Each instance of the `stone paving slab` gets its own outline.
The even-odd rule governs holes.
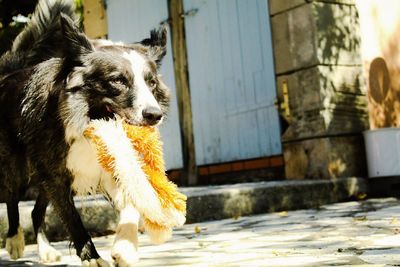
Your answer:
[[[175,231],[172,240],[162,245],[150,245],[147,235],[140,235],[140,244],[141,261],[137,266],[149,267],[156,266],[305,266],[400,266],[400,200],[392,198],[385,198],[324,205],[317,209],[309,209],[249,216],[186,225]],[[28,245],[24,261],[10,262],[5,250],[0,250],[0,266],[24,267],[31,266],[43,266],[36,262],[35,245]],[[69,248],[69,241],[55,243],[55,247],[63,252],[62,261],[54,266],[80,266],[79,260],[74,254],[74,250]],[[105,259],[110,260],[110,253],[109,249],[113,240],[113,235],[93,239],[100,253]]]
[[[182,192],[188,196],[187,205],[187,222],[192,223],[211,220],[215,220],[285,210],[291,210],[303,208],[317,207],[324,204],[345,201],[367,192],[367,183],[366,179],[352,177],[330,180],[275,181],[267,182],[245,183],[230,185],[181,188]],[[98,236],[113,232],[118,219],[116,213],[110,204],[101,196],[78,198],[76,204],[87,230]],[[60,221],[59,217],[50,207],[46,214],[47,237],[51,240],[65,240],[68,236]],[[35,242],[34,234],[30,215],[34,204],[33,200],[19,203],[20,217],[20,222],[24,230],[27,243]],[[2,238],[6,235],[8,227],[6,208],[5,204],[0,204],[0,244],[5,242]]]

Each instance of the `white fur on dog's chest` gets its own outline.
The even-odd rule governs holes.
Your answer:
[[[75,192],[79,194],[95,193],[97,190],[101,182],[103,176],[107,175],[100,166],[98,162],[95,148],[92,145],[86,138],[82,137],[74,141],[69,150],[67,158],[67,167],[72,173],[74,177],[72,187]]]

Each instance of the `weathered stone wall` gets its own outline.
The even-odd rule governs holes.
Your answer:
[[[318,65],[314,67],[301,69],[290,74],[277,75],[277,82],[278,86],[286,82],[288,88],[290,112],[290,125],[282,137],[283,141],[292,141],[307,138],[314,138],[318,136],[349,134],[358,134],[363,131],[368,123],[368,117],[366,113],[367,105],[362,76],[360,67],[348,66],[334,66]]]
[[[355,136],[327,137],[308,139],[300,141],[290,142],[284,143],[284,156],[286,163],[285,168],[286,176],[291,179],[311,179],[326,178],[349,177],[357,176],[366,177],[365,158],[365,153],[363,148],[364,144],[363,140],[360,136],[356,135]]]
[[[285,117],[289,125],[282,137],[284,145],[285,170],[287,178],[301,179],[314,178],[329,178],[365,175],[365,161],[362,131],[368,128],[366,87],[362,75],[360,48],[360,40],[358,16],[354,1],[350,0],[313,1],[299,0],[269,0],[273,39],[278,96],[279,102],[283,101],[283,86],[287,87],[290,111],[290,115]]]

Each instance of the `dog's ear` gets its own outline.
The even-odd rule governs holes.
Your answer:
[[[79,29],[68,15],[61,13],[60,18],[61,29],[64,40],[63,46],[64,48],[64,56],[69,59],[75,62],[79,60],[80,56],[84,55],[93,51],[95,51],[90,41],[83,32]]]
[[[143,45],[148,47],[148,56],[157,63],[158,67],[161,63],[161,61],[166,54],[167,34],[167,29],[166,25],[162,25],[157,29],[153,29],[150,33],[150,38],[145,39],[140,42]]]

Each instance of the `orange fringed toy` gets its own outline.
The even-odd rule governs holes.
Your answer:
[[[162,152],[162,145],[159,132],[156,128],[151,127],[135,126],[129,125],[121,121],[107,121],[99,120],[92,122],[90,127],[85,131],[85,136],[91,140],[97,152],[98,161],[105,171],[111,174],[115,179],[122,196],[123,202],[130,203],[138,210],[142,217],[146,231],[153,237],[152,239],[164,241],[170,236],[172,227],[181,225],[185,222],[186,208],[186,196],[178,192],[176,185],[167,179],[165,172],[165,165]]]

